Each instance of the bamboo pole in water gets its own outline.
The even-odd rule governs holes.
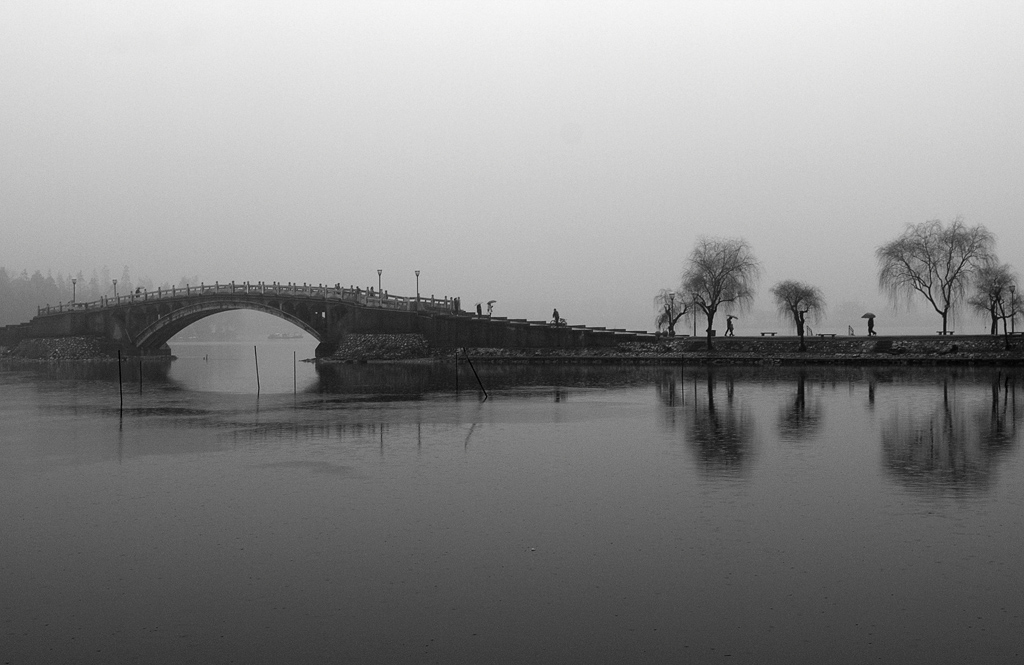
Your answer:
[[[254,353],[256,374],[257,384],[257,396],[261,395],[260,394],[260,383],[258,361],[258,357],[257,348],[254,344]]]
[[[478,382],[480,388],[483,392],[485,402],[489,396],[486,390],[483,385],[481,380],[473,364],[466,348],[463,348],[463,352]]]
[[[293,395],[297,394],[297,364],[296,353],[297,352],[293,351]]]
[[[119,382],[120,414],[123,415],[123,391],[122,370],[121,366],[122,360],[121,352],[119,348],[118,353],[118,374]]]

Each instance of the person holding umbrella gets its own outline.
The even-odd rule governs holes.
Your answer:
[[[732,315],[727,315],[727,328],[724,336],[735,336],[734,331],[733,320],[739,318]]]
[[[875,336],[874,325],[875,314],[868,312],[864,314],[861,317],[867,319],[867,324],[868,336]]]

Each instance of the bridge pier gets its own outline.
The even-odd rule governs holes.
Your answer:
[[[314,356],[317,358],[327,358],[334,354],[340,345],[340,339],[334,339],[336,340],[324,341],[319,342],[314,352]]]

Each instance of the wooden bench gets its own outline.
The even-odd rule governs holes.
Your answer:
[[[937,334],[942,335],[953,335],[955,331],[949,330],[951,331],[937,331]]]
[[[828,337],[835,338],[837,334],[833,333],[818,333],[817,336],[823,338]]]
[[[774,337],[777,333],[772,331],[763,331],[759,333],[762,337],[766,336],[770,336]]]

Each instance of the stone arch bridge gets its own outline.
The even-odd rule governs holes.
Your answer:
[[[164,355],[170,353],[167,342],[186,327],[212,314],[242,309],[258,311],[287,320],[317,340],[316,357],[330,356],[347,334],[420,334],[435,348],[479,347],[522,348],[612,346],[621,342],[654,339],[651,333],[486,316],[461,311],[458,298],[427,298],[397,296],[329,285],[233,282],[132,293],[88,303],[73,303],[42,307],[31,321],[0,329],[0,345],[15,346],[21,339],[75,336],[93,336],[107,339],[128,355]]]

